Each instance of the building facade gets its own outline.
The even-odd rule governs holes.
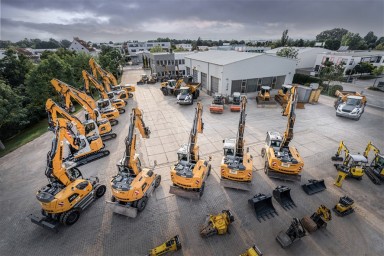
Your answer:
[[[95,56],[97,55],[97,51],[92,47],[88,45],[85,41],[80,39],[77,37],[75,37],[72,42],[68,49],[71,50],[78,52],[83,52],[90,55]]]
[[[191,51],[192,49],[192,45],[190,44],[177,44],[174,46],[178,49],[184,49],[186,51]]]
[[[163,52],[161,53],[146,53],[143,55],[149,59],[149,63],[152,73],[156,73],[160,77],[173,77],[177,75],[177,72],[179,72],[179,75],[186,75],[185,57],[195,53],[193,52],[179,52],[171,53]]]
[[[150,51],[153,47],[160,46],[164,51],[169,52],[171,48],[171,43],[169,42],[142,42],[135,41],[131,42],[127,43],[129,58],[130,57],[133,64],[142,64],[142,56],[150,52]]]

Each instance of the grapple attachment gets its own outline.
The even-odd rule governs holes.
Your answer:
[[[296,206],[294,202],[291,197],[290,193],[291,189],[289,187],[285,186],[277,186],[273,191],[273,196],[278,203],[286,210],[288,210]]]
[[[260,223],[260,219],[265,220],[265,218],[270,219],[268,218],[274,217],[278,214],[275,209],[272,203],[272,198],[271,196],[267,196],[261,193],[256,195],[252,198],[248,200],[249,204],[254,207],[257,218]]]
[[[138,212],[137,208],[131,206],[125,205],[120,204],[117,202],[106,201],[108,207],[115,213],[126,216],[132,218],[136,218],[138,213]]]
[[[306,194],[311,195],[322,191],[326,189],[326,186],[323,179],[319,180],[311,179],[307,181],[310,183],[304,184],[303,183],[302,187]]]

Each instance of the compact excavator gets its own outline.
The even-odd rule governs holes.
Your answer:
[[[58,118],[55,130],[55,135],[52,141],[52,147],[47,156],[47,165],[45,174],[48,179],[49,183],[38,191],[36,196],[42,208],[42,216],[29,215],[32,222],[49,230],[58,231],[59,224],[72,225],[78,220],[83,210],[98,198],[102,197],[106,190],[106,186],[99,183],[98,177],[91,177],[88,179],[83,179],[80,170],[75,167],[67,166],[63,163],[63,149],[65,140],[72,141],[74,137],[70,136],[71,128],[71,123],[64,119]]]
[[[76,117],[70,114],[62,108],[56,103],[51,99],[46,100],[46,110],[48,114],[48,121],[50,130],[54,131],[57,120],[59,115],[62,117],[75,124],[78,132],[83,136],[88,137],[96,135],[100,135],[103,141],[111,139],[116,137],[117,135],[111,131],[111,126],[108,120],[104,120],[108,123],[103,124],[99,127],[97,123],[92,119],[88,119],[82,122]]]
[[[90,74],[85,70],[83,70],[82,73],[85,84],[85,89],[86,93],[90,95],[91,92],[90,87],[90,80],[94,86],[98,91],[101,97],[101,99],[95,102],[98,104],[96,105],[105,104],[103,103],[109,101],[108,106],[110,107],[112,106],[118,110],[120,114],[121,114],[125,113],[125,109],[124,109],[127,103],[126,101],[117,98],[115,94],[112,92],[107,93],[104,88],[102,84],[100,84],[96,78]]]
[[[175,165],[171,167],[171,180],[173,183],[170,188],[169,193],[188,198],[195,199],[199,199],[203,194],[205,186],[205,182],[211,171],[211,166],[208,161],[199,158],[199,148],[197,144],[197,134],[203,132],[203,120],[202,122],[203,106],[199,101],[195,110],[195,115],[192,128],[190,134],[188,143],[181,146],[177,153],[178,155],[178,161]]]
[[[65,99],[65,105],[67,109],[71,108],[72,104],[71,99],[73,99],[79,103],[86,111],[90,118],[94,120],[101,117],[108,119],[112,126],[118,124],[117,118],[120,116],[119,111],[115,108],[110,106],[110,101],[104,101],[97,104],[94,99],[85,93],[57,79],[52,79],[51,83],[58,93],[59,92]]]
[[[248,151],[244,152],[245,151],[244,147],[245,143],[244,136],[246,116],[246,109],[247,99],[244,95],[241,100],[241,106],[240,117],[236,139],[232,138],[223,140],[224,146],[224,154],[223,158],[221,162],[221,177],[220,182],[224,187],[228,187],[243,190],[250,190],[251,186],[253,170],[253,158]]]
[[[137,128],[143,138],[149,138],[150,132],[149,128],[145,124],[143,118],[143,112],[137,108],[132,108],[131,123],[129,127],[128,135],[125,140],[126,149],[123,158],[117,163],[118,171],[117,175],[113,176],[111,182],[112,194],[111,201],[107,203],[111,206],[113,212],[134,218],[138,215],[137,214],[145,209],[148,200],[152,193],[160,184],[161,180],[161,176],[154,173],[152,169],[141,167],[141,163],[136,152],[136,143],[137,137],[135,133],[135,128]]]
[[[375,154],[374,157],[369,166],[366,166],[365,171],[365,172],[374,184],[379,185],[380,185],[383,180],[384,182],[384,155],[380,154],[380,150],[374,145],[370,142],[369,142],[365,150],[363,155],[368,159],[369,153],[372,149]]]
[[[274,132],[268,131],[265,144],[261,152],[261,155],[265,160],[264,172],[270,177],[284,180],[297,181],[301,181],[301,176],[300,174],[303,169],[304,164],[303,160],[295,147],[289,145],[293,137],[293,129],[296,117],[295,110],[296,110],[297,96],[296,86],[292,86],[290,94],[290,98],[283,112],[283,116],[287,116],[288,121],[286,129],[283,136],[278,132]]]
[[[133,97],[133,92],[135,92],[135,86],[131,84],[121,85],[117,84],[117,80],[113,74],[101,68],[101,66],[96,62],[94,58],[89,59],[89,66],[90,64],[92,70],[93,76],[97,78],[99,73],[101,77],[104,85],[107,92],[112,92],[117,95],[118,98],[124,100]]]

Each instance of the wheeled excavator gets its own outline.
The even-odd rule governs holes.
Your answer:
[[[245,143],[244,137],[246,117],[246,111],[247,99],[244,95],[241,100],[241,108],[237,134],[236,138],[227,139],[223,140],[224,146],[224,155],[221,162],[221,176],[220,183],[225,187],[234,188],[242,190],[250,190],[252,182],[253,170],[253,158],[248,151],[244,152],[245,151],[244,147]]]
[[[316,212],[313,213],[310,217],[308,216],[304,216],[301,220],[301,222],[305,229],[309,232],[313,232],[319,229],[325,229],[327,226],[327,222],[331,220],[332,220],[332,215],[330,209],[323,205],[320,205]]]
[[[283,136],[278,132],[274,132],[268,131],[265,144],[261,152],[261,156],[265,159],[264,172],[270,177],[284,180],[299,181],[302,179],[300,174],[304,166],[304,162],[300,155],[295,147],[289,145],[293,137],[293,129],[296,117],[295,113],[297,100],[297,94],[296,87],[291,87],[290,98],[282,114],[283,116],[287,116],[288,121],[286,129]]]
[[[73,99],[79,103],[86,111],[89,117],[94,120],[100,118],[107,118],[112,126],[118,124],[118,120],[117,119],[120,115],[118,110],[114,107],[110,107],[110,102],[108,101],[103,102],[96,104],[95,100],[84,92],[80,91],[73,87],[57,79],[52,79],[51,83],[58,93],[59,92],[65,99],[65,104],[66,108],[70,108],[72,105],[71,99]]]
[[[349,149],[345,145],[343,141],[340,141],[338,149],[335,155],[331,159],[334,161],[343,161],[343,164],[334,164],[338,172],[338,176],[334,184],[341,188],[343,180],[347,177],[351,177],[356,179],[361,180],[364,174],[368,161],[366,157],[362,155],[358,154],[350,154]],[[344,159],[340,156],[344,151]]]
[[[377,185],[380,185],[383,180],[384,182],[384,155],[380,154],[380,150],[374,145],[370,142],[369,142],[365,150],[363,155],[368,159],[369,153],[372,149],[375,155],[369,166],[366,166],[365,171],[366,175],[370,178],[373,183]]]
[[[229,233],[229,225],[235,220],[233,215],[231,211],[229,210],[223,210],[222,213],[215,215],[208,215],[203,225],[200,230],[200,236],[204,238],[214,235],[223,235]]]
[[[48,121],[50,130],[54,131],[59,115],[62,117],[75,124],[78,132],[83,136],[88,137],[96,135],[100,135],[103,141],[110,140],[108,139],[116,138],[116,134],[112,132],[111,126],[108,120],[103,120],[106,122],[99,127],[97,122],[92,119],[88,119],[82,122],[76,117],[70,114],[62,108],[56,103],[51,99],[46,100],[46,110],[48,114]]]
[[[40,203],[42,208],[42,216],[29,215],[33,223],[53,231],[57,231],[59,224],[72,225],[78,220],[83,210],[98,198],[102,197],[106,190],[106,186],[100,184],[98,177],[92,177],[88,179],[83,179],[80,170],[75,167],[65,166],[63,162],[63,149],[65,140],[73,141],[73,137],[69,135],[71,131],[71,123],[64,119],[58,119],[55,131],[55,135],[52,141],[52,147],[47,156],[47,165],[45,173],[49,183],[37,192],[36,197]]]
[[[123,158],[117,163],[118,171],[117,175],[112,177],[111,182],[112,197],[110,202],[108,202],[114,212],[120,214],[130,217],[135,218],[137,214],[145,209],[149,198],[154,190],[160,185],[161,177],[159,174],[155,174],[152,169],[141,167],[141,162],[136,153],[136,143],[137,137],[135,133],[135,128],[137,128],[143,138],[149,138],[150,132],[149,128],[145,124],[143,118],[143,112],[137,108],[132,108],[131,121],[125,143],[126,149]]]
[[[204,160],[199,157],[199,148],[197,144],[197,134],[203,132],[203,120],[202,122],[203,107],[202,103],[198,101],[195,113],[195,115],[192,128],[190,134],[188,143],[181,146],[177,153],[178,155],[178,161],[175,165],[171,167],[171,180],[174,185],[171,185],[169,193],[188,198],[194,199],[198,199],[204,194],[205,182],[211,171],[211,166],[208,161]]]
[[[100,65],[96,62],[94,58],[89,59],[89,64],[92,70],[93,76],[97,78],[98,78],[98,73],[101,77],[104,85],[107,92],[111,92],[111,91],[115,93],[119,99],[125,100],[129,98],[133,97],[133,92],[135,92],[135,85],[130,84],[122,85],[117,84],[117,80],[114,75],[106,70],[102,69]]]
[[[97,105],[105,104],[103,103],[108,101],[111,103],[107,103],[109,107],[113,107],[112,106],[118,110],[120,114],[121,114],[125,113],[125,109],[124,109],[127,103],[126,101],[117,98],[115,94],[112,92],[107,93],[104,88],[102,84],[100,84],[96,78],[85,70],[82,71],[83,78],[85,83],[84,84],[85,90],[87,94],[91,95],[90,84],[90,80],[93,85],[98,91],[101,97],[102,98],[96,101]]]

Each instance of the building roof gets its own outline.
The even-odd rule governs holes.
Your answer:
[[[376,56],[381,55],[379,56],[384,56],[384,51],[347,51],[345,52],[330,52],[326,53],[327,55],[344,56],[361,57]]]
[[[87,42],[84,42],[86,41],[79,39],[81,38],[75,37],[74,38],[75,42],[76,41],[85,48],[89,51],[92,52],[90,51],[94,51],[96,50],[92,47],[88,46]]]
[[[271,54],[275,54],[280,50],[284,48],[292,48],[299,51],[298,52],[298,53],[302,53],[311,51],[320,52],[330,52],[330,50],[324,48],[316,47],[280,47],[265,51],[266,53]]]
[[[244,60],[257,57],[265,54],[259,53],[240,52],[234,51],[220,51],[210,50],[212,51],[201,52],[188,56],[184,57],[191,59],[200,61],[207,62],[219,65],[225,65]]]

